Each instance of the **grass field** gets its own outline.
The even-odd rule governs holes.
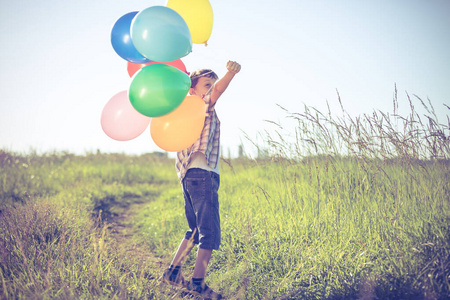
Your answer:
[[[336,118],[307,107],[303,113],[286,114],[296,125],[289,134],[282,124],[274,124],[278,134],[270,134],[260,148],[260,158],[222,159],[220,195],[222,235],[221,249],[213,253],[207,277],[208,284],[219,291],[228,299],[448,299],[450,291],[450,192],[449,127],[426,117],[423,123],[412,106],[411,115],[401,117],[378,112],[353,119],[346,115]],[[173,160],[161,154],[134,156],[119,154],[89,154],[78,156],[69,153],[21,154],[0,151],[0,294],[2,299],[167,299],[182,298],[176,291],[159,285],[157,278],[170,261],[186,229],[181,189],[176,177]],[[192,273],[195,256],[191,253],[182,272],[189,278]]]

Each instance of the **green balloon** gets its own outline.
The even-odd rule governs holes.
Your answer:
[[[128,93],[129,98],[132,105],[138,112],[146,116],[153,117],[157,117],[165,115],[172,111],[179,106],[186,96],[191,86],[191,79],[187,74],[174,67],[163,64],[153,64],[144,67],[133,76]]]

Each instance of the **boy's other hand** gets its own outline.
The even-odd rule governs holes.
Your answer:
[[[239,73],[239,72],[241,69],[241,65],[236,62],[232,61],[228,61],[227,66],[227,70],[235,74]]]

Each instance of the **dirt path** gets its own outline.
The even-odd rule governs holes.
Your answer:
[[[136,231],[133,225],[133,219],[134,215],[152,200],[143,201],[143,199],[138,199],[129,203],[129,205],[125,205],[111,206],[107,222],[109,225],[111,236],[115,239],[118,249],[123,253],[125,257],[130,258],[134,265],[139,267],[145,280],[152,281],[157,287],[158,291],[164,295],[168,299],[195,299],[179,290],[161,283],[158,279],[168,265],[168,261],[164,261],[160,258],[153,255],[152,250],[144,243],[138,243],[135,237]]]
[[[129,205],[118,207],[114,207],[114,211],[107,220],[110,225],[110,232],[117,242],[130,256],[135,257],[135,259],[141,262],[140,266],[147,266],[147,265],[153,269],[157,269],[162,272],[166,265],[160,258],[155,257],[149,247],[142,243],[138,244],[134,238],[135,232],[132,220],[137,211],[138,211],[147,204],[151,200],[145,201],[139,200],[131,202]]]

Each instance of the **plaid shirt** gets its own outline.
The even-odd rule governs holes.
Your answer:
[[[176,168],[179,180],[182,181],[188,169],[187,169],[191,159],[192,154],[199,151],[205,154],[208,165],[213,169],[215,169],[219,161],[220,139],[220,122],[214,108],[215,105],[211,105],[210,95],[208,95],[203,99],[205,102],[206,115],[203,129],[199,138],[195,141],[193,145],[177,153]]]

